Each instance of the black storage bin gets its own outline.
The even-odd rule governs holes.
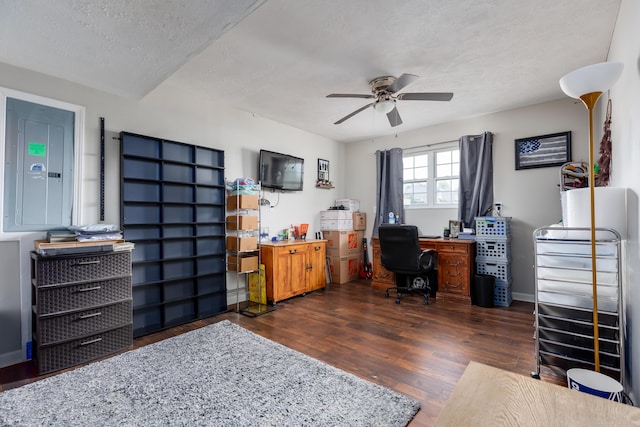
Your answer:
[[[494,295],[495,277],[487,274],[477,274],[475,277],[472,292],[472,304],[483,307],[494,307]]]

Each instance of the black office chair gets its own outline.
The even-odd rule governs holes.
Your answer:
[[[428,298],[431,291],[429,280],[429,274],[436,266],[436,253],[433,249],[421,250],[417,226],[409,225],[381,224],[378,229],[381,254],[381,263],[384,268],[396,274],[396,286],[388,288],[384,293],[385,297],[389,297],[389,291],[394,289],[397,291],[396,304],[400,304],[400,298],[403,293],[417,293],[423,296],[425,305],[429,303]]]

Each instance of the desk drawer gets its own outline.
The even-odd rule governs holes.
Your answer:
[[[455,243],[442,242],[444,243],[438,243],[436,250],[439,252],[448,253],[465,254],[465,255],[469,253],[469,249],[470,245],[466,244]]]
[[[36,359],[38,363],[38,368],[39,374],[42,374],[62,369],[92,360],[127,348],[132,345],[132,325],[128,325],[123,327],[102,333],[93,335],[80,339],[68,342],[63,344],[44,347],[40,345],[36,346]]]
[[[94,255],[74,257],[39,258],[35,263],[35,267],[32,269],[34,277],[34,283],[39,286],[89,281],[119,277],[131,275],[131,263],[130,252],[124,251],[122,252],[117,252],[106,255]]]
[[[63,315],[40,318],[35,319],[39,324],[36,329],[38,342],[43,345],[64,341],[92,334],[98,331],[102,331],[119,327],[128,324],[132,322],[132,302],[129,300],[116,304],[70,313]]]
[[[44,315],[58,313],[62,313],[73,310],[78,310],[128,299],[132,298],[131,277],[123,277],[116,279],[78,284],[47,287],[40,287],[37,292],[37,305],[38,315]]]

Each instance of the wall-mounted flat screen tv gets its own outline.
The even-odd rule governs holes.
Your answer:
[[[285,191],[302,191],[303,187],[304,163],[304,159],[293,156],[265,150],[260,150],[259,161],[259,177],[262,187],[282,190]]]

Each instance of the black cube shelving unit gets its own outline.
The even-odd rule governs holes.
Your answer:
[[[225,204],[224,151],[121,131],[121,226],[126,240],[135,243],[132,260],[133,312],[133,333],[136,337],[227,311],[226,267],[225,260]]]

